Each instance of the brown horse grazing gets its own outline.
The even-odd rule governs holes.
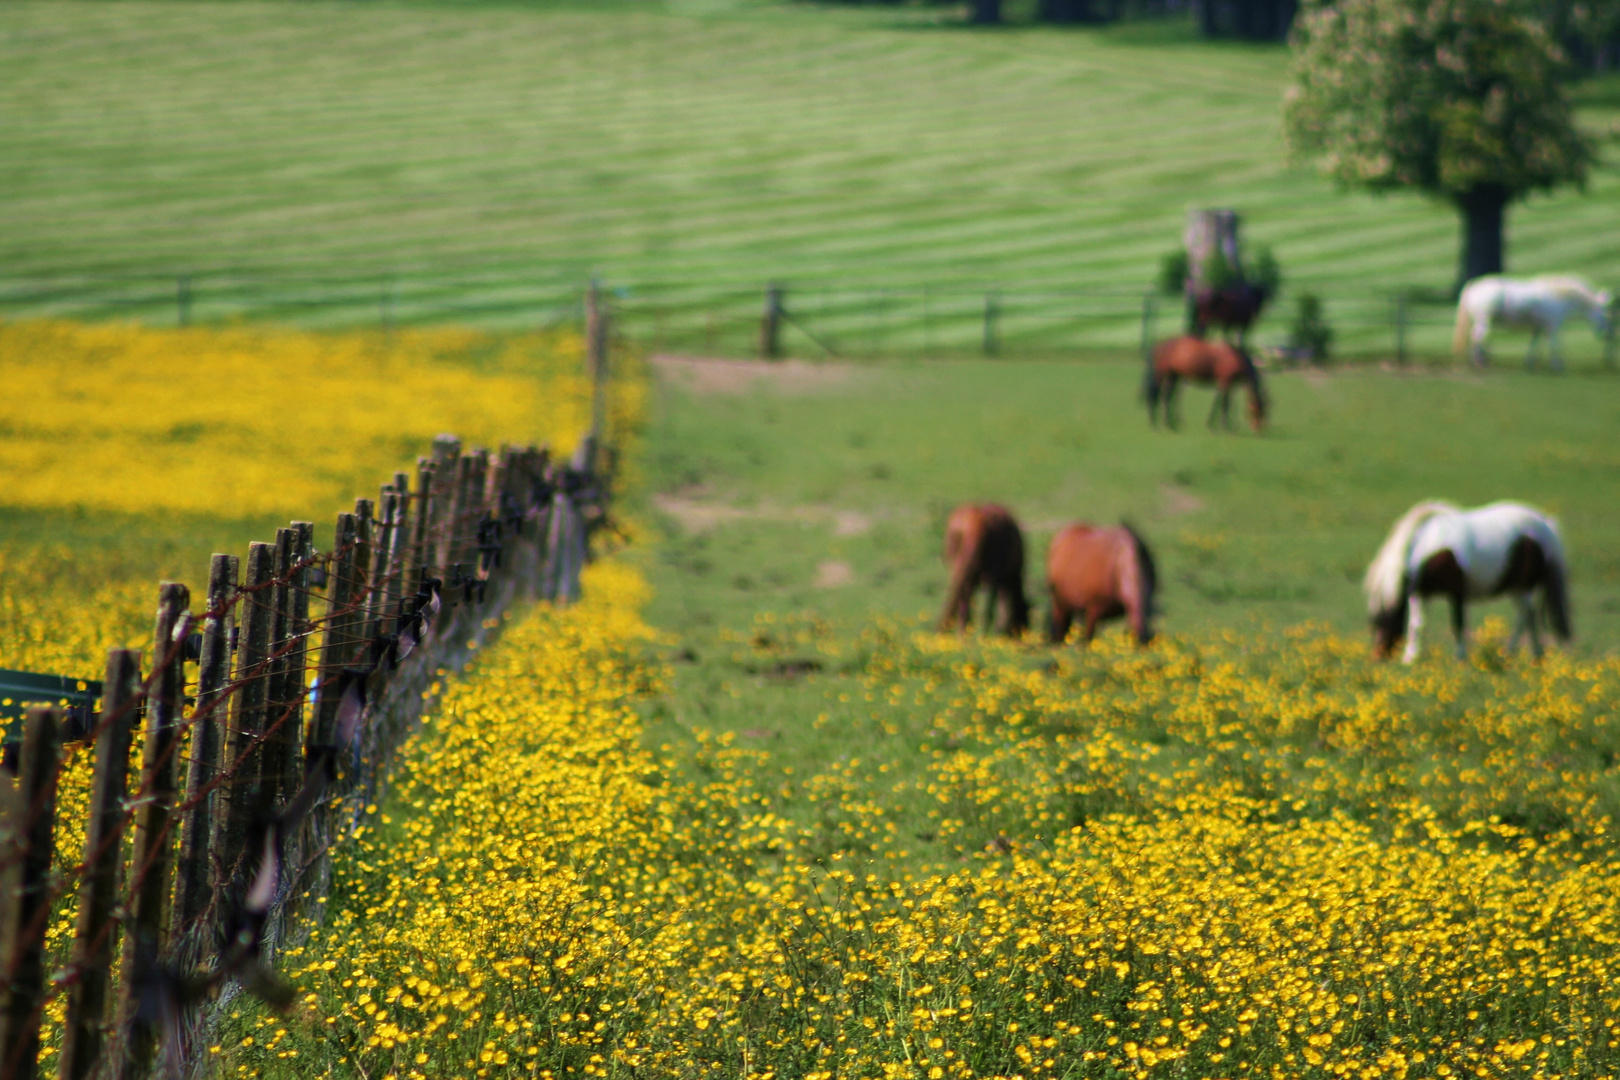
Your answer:
[[[1229,342],[1235,330],[1238,345],[1244,344],[1248,329],[1259,316],[1269,297],[1268,291],[1257,285],[1242,283],[1216,289],[1198,289],[1190,297],[1193,311],[1193,334],[1202,339],[1211,326],[1220,326],[1228,332],[1224,335]]]
[[[1157,426],[1159,401],[1163,400],[1166,425],[1173,430],[1178,426],[1173,407],[1176,390],[1181,379],[1216,387],[1216,395],[1208,421],[1210,427],[1214,426],[1218,415],[1230,430],[1230,398],[1233,385],[1241,379],[1247,384],[1249,392],[1249,420],[1255,431],[1263,430],[1267,405],[1257,368],[1243,348],[1220,342],[1208,342],[1192,336],[1180,336],[1163,342],[1155,348],[1145,384],[1145,393],[1152,423]]]
[[[1029,608],[1024,589],[1024,541],[1019,526],[1006,507],[995,504],[967,504],[954,509],[947,522],[944,555],[951,568],[950,587],[940,622],[941,632],[956,626],[965,631],[972,624],[972,597],[982,585],[990,592],[985,624],[1015,637],[1029,626]]]
[[[1100,621],[1127,615],[1130,627],[1140,645],[1146,645],[1153,636],[1150,623],[1157,583],[1155,563],[1144,541],[1128,524],[1106,529],[1078,522],[1058,532],[1049,549],[1047,571],[1052,604],[1049,634],[1052,644],[1063,643],[1076,615],[1084,618],[1082,642],[1089,644]]]

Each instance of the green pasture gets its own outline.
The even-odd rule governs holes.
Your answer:
[[[858,692],[863,641],[876,622],[921,631],[938,618],[946,577],[940,554],[944,516],[960,501],[994,499],[1010,504],[1026,526],[1030,552],[1028,582],[1038,621],[1045,616],[1042,564],[1048,538],[1065,521],[1133,521],[1149,540],[1162,577],[1160,632],[1206,643],[1226,629],[1267,636],[1307,622],[1355,637],[1366,635],[1360,576],[1394,518],[1419,499],[1439,496],[1470,505],[1512,496],[1556,512],[1571,554],[1577,650],[1610,654],[1620,644],[1620,513],[1611,494],[1620,456],[1611,437],[1620,416],[1612,379],[1595,374],[1552,377],[1498,369],[1482,375],[1404,374],[1368,369],[1271,375],[1267,382],[1275,423],[1262,435],[1206,431],[1207,391],[1184,390],[1182,431],[1151,430],[1138,400],[1139,369],[1130,363],[966,362],[663,368],[647,453],[647,512],[663,537],[642,553],[655,585],[652,619],[671,634],[668,655],[676,660],[675,692],[654,710],[653,736],[683,746],[692,729],[787,733],[765,747],[792,760],[831,762],[865,739],[870,753],[903,754],[846,694]],[[1443,605],[1435,605],[1426,635],[1427,663],[1453,663]],[[791,663],[830,643],[850,659],[806,678]],[[1509,610],[1494,602],[1470,607],[1471,627]],[[814,725],[830,705],[848,724]],[[1046,646],[1030,644],[1030,664],[1045,663]]]
[[[1233,205],[1245,213],[1250,238],[1274,246],[1292,286],[1323,292],[1347,345],[1388,351],[1388,293],[1450,284],[1458,231],[1452,210],[1419,197],[1346,194],[1284,160],[1278,116],[1287,49],[1197,41],[1185,22],[1128,23],[1105,29],[965,29],[950,8],[835,7],[756,0],[671,0],[665,3],[202,2],[198,0],[13,0],[0,13],[0,313],[176,319],[181,275],[192,275],[189,316],[200,321],[245,316],[320,324],[399,319],[514,325],[571,319],[580,283],[593,272],[617,287],[627,329],[642,340],[690,351],[751,352],[763,282],[783,280],[807,327],[843,353],[977,349],[987,291],[1008,292],[1000,330],[1008,346],[1052,351],[1135,341],[1141,297],[1193,205]],[[1535,198],[1510,214],[1510,268],[1620,278],[1612,226],[1620,206],[1620,181],[1609,153],[1586,190]],[[1620,115],[1613,79],[1580,87],[1585,122],[1605,128]],[[1432,313],[1418,347],[1443,349],[1445,315]],[[821,347],[790,327],[787,348],[816,357]],[[1588,360],[1597,348],[1585,332],[1570,335]]]

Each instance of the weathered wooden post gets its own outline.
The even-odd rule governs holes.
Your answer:
[[[313,747],[331,745],[335,737],[335,721],[340,699],[335,691],[342,671],[356,661],[363,641],[364,609],[361,601],[364,594],[365,576],[358,559],[359,522],[355,513],[338,514],[334,540],[334,555],[327,593],[326,633],[320,655],[317,702],[306,743],[306,752]]]
[[[371,546],[370,586],[366,598],[363,635],[368,640],[385,631],[390,611],[389,600],[391,589],[391,560],[400,529],[399,520],[400,495],[386,487],[381,493],[379,503],[381,513]]]
[[[606,386],[608,375],[608,348],[610,328],[610,313],[598,282],[593,278],[587,296],[587,359],[592,388],[592,410],[591,431],[599,435],[604,431],[606,420]]]
[[[415,489],[412,495],[415,516],[412,524],[410,548],[411,572],[404,591],[404,595],[414,595],[419,589],[432,561],[431,538],[431,525],[436,465],[432,460],[419,456]]]
[[[263,745],[254,745],[264,730],[270,690],[270,656],[274,631],[274,605],[273,586],[276,551],[275,545],[254,541],[249,547],[243,590],[242,626],[236,666],[236,691],[233,700],[226,767],[229,779],[225,787],[215,846],[222,874],[221,886],[231,881],[261,802],[260,791],[264,782]]]
[[[35,707],[27,711],[15,794],[8,802],[4,841],[0,848],[0,972],[0,990],[4,990],[4,1008],[0,1015],[0,1075],[17,1080],[31,1080],[36,1076],[45,983],[44,953],[51,896],[49,874],[53,851],[56,794],[60,768],[60,709]]]
[[[170,813],[175,791],[176,752],[184,699],[184,642],[174,641],[174,631],[189,606],[189,589],[177,582],[160,585],[160,599],[154,630],[154,648],[141,776],[137,792],[134,844],[131,857],[129,915],[123,942],[118,1014],[121,1029],[133,1032],[122,1052],[128,1071],[119,1075],[143,1076],[154,1052],[153,1025],[133,1026],[145,988],[135,975],[139,956],[156,956],[162,949],[170,918],[169,906],[172,884],[170,873]]]
[[[311,566],[314,550],[314,524],[307,521],[294,521],[291,526],[295,532],[294,553],[289,586],[288,638],[291,650],[287,656],[283,684],[284,711],[286,716],[283,730],[285,751],[279,785],[284,799],[291,797],[301,785],[303,774],[304,711],[307,698],[307,669],[311,629],[309,619]]]
[[[105,1028],[114,945],[118,924],[111,915],[119,887],[129,757],[140,689],[140,651],[116,648],[109,652],[95,755],[86,837],[84,865],[70,969],[75,976],[68,984],[63,1043],[58,1072],[59,1080],[81,1080],[92,1072],[108,1039]]]
[[[190,763],[186,778],[184,812],[171,937],[178,939],[207,911],[215,875],[210,864],[209,844],[218,804],[209,787],[219,772],[223,746],[228,733],[226,722],[227,704],[223,692],[231,671],[231,638],[235,623],[235,599],[238,571],[238,558],[218,552],[211,557],[206,616],[203,623],[196,697],[191,720]]]
[[[780,326],[784,311],[783,305],[784,289],[779,285],[773,283],[767,286],[764,309],[761,321],[759,348],[761,358],[771,361],[780,357]]]

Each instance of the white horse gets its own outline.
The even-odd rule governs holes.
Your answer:
[[[1523,504],[1502,501],[1468,511],[1446,502],[1428,501],[1417,504],[1397,521],[1368,569],[1364,583],[1378,656],[1387,658],[1403,635],[1408,637],[1402,660],[1411,664],[1418,654],[1424,599],[1435,594],[1449,597],[1458,658],[1466,658],[1465,600],[1511,594],[1518,610],[1507,651],[1515,649],[1526,630],[1535,656],[1543,654],[1531,595],[1541,587],[1547,623],[1561,641],[1571,637],[1565,552],[1555,519]]]
[[[1599,290],[1583,279],[1572,275],[1544,275],[1525,280],[1489,275],[1470,280],[1459,296],[1453,351],[1460,356],[1471,339],[1471,361],[1481,365],[1485,362],[1485,341],[1494,320],[1512,326],[1529,328],[1532,334],[1526,360],[1527,367],[1534,367],[1541,332],[1548,333],[1551,365],[1556,370],[1563,368],[1558,349],[1559,328],[1572,314],[1587,316],[1600,338],[1608,333],[1611,296],[1608,290]]]

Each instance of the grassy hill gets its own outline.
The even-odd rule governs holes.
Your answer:
[[[94,273],[159,277],[159,311],[173,313],[174,274],[231,270],[253,275],[362,279],[350,301],[368,319],[418,279],[484,275],[518,298],[594,272],[643,296],[657,284],[736,284],[750,313],[767,278],[867,288],[958,284],[1139,293],[1178,238],[1188,205],[1233,205],[1246,213],[1250,237],[1274,245],[1292,281],[1336,297],[1365,297],[1397,285],[1444,286],[1454,269],[1457,225],[1450,210],[1419,198],[1347,195],[1284,161],[1277,110],[1289,56],[1283,47],[1201,43],[1180,22],[1132,24],[1101,30],[963,29],[935,10],[845,9],[737,0],[593,5],[17,0],[0,9],[0,276],[16,280]],[[1611,241],[1620,188],[1613,163],[1600,167],[1588,192],[1539,198],[1511,213],[1510,262],[1517,271],[1567,270],[1620,280],[1620,257]],[[1587,87],[1587,121],[1604,126],[1620,115],[1612,84]],[[978,292],[962,304],[969,323],[982,305]],[[232,311],[217,289],[210,317]]]

